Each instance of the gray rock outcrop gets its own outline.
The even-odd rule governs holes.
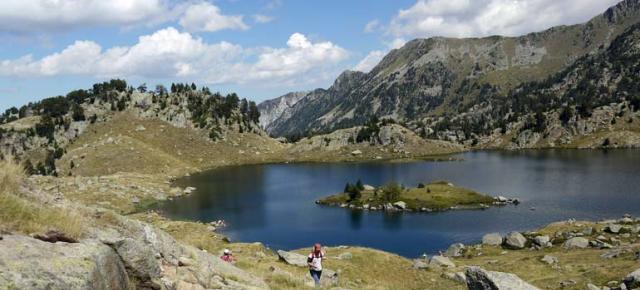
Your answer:
[[[515,249],[523,249],[526,245],[527,240],[523,235],[518,232],[511,232],[506,236],[504,241],[504,245],[506,248]]]
[[[502,244],[503,242],[503,237],[498,233],[491,233],[484,235],[482,238],[482,244],[485,245],[498,246]]]
[[[624,279],[624,283],[628,289],[634,289],[640,287],[640,269],[638,269],[628,274]]]
[[[575,237],[566,241],[563,245],[563,247],[567,249],[578,248],[587,248],[589,245],[589,240],[585,238],[581,237]]]
[[[306,267],[308,266],[307,261],[307,257],[303,255],[291,252],[284,251],[282,250],[278,250],[277,253],[280,259],[288,264],[300,267]]]
[[[434,256],[430,259],[429,264],[430,266],[447,267],[451,267],[451,268],[455,267],[455,265],[449,258],[442,256]]]
[[[465,248],[464,244],[460,243],[455,243],[450,246],[444,254],[444,256],[451,257],[458,257],[462,256],[463,252]]]
[[[537,290],[540,289],[522,280],[517,276],[513,274],[507,273],[488,271],[478,267],[468,267],[465,272],[467,286],[469,290]]]
[[[50,243],[19,235],[4,235],[0,243],[0,289],[77,289],[98,290],[103,289],[107,290],[132,289],[125,267],[118,255],[112,248],[97,241],[93,240],[80,243]]]

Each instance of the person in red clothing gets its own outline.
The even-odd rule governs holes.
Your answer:
[[[224,249],[223,255],[221,257],[222,260],[226,262],[233,263],[235,262],[235,260],[230,250],[228,249]]]
[[[307,261],[308,267],[309,265],[310,274],[314,281],[316,287],[320,287],[320,281],[322,273],[322,260],[325,259],[325,254],[320,244],[316,243],[313,248],[312,252],[308,256]]]

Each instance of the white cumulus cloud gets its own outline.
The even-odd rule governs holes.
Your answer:
[[[377,19],[370,21],[365,25],[364,32],[366,33],[370,33],[374,32],[379,29],[380,29],[381,25],[380,21]]]
[[[386,52],[384,51],[379,50],[376,50],[372,51],[363,58],[353,69],[357,71],[366,72],[364,73],[368,72],[376,66],[383,58],[386,54]]]
[[[127,26],[131,25],[155,23],[165,21],[167,17],[171,17],[172,13],[164,0],[65,0],[1,0],[0,5],[0,31],[15,32],[39,32],[65,29],[78,26],[109,25]]]
[[[246,30],[250,27],[244,23],[242,15],[223,15],[218,7],[208,2],[203,2],[191,5],[190,5],[179,20],[179,24],[186,29],[193,32],[198,31],[204,31],[211,32],[225,29],[242,30]]]
[[[77,41],[60,51],[38,59],[30,55],[15,59],[0,60],[0,76],[24,77],[74,75],[101,77],[139,77],[149,79],[172,78],[182,78],[216,84],[235,84],[251,82],[261,82],[269,85],[304,83],[310,80],[325,79],[331,76],[327,72],[334,70],[349,54],[346,50],[330,42],[313,42],[303,34],[295,33],[290,36],[285,47],[279,48],[264,47],[256,48],[247,48],[227,42],[209,43],[188,33],[169,27],[148,35],[141,36],[133,46],[121,46],[105,49],[93,41]]]
[[[571,24],[583,22],[600,13],[610,6],[615,4],[620,0],[582,0],[578,2],[571,0],[452,0],[418,0],[413,6],[398,12],[389,25],[387,33],[397,37],[427,37],[436,36],[459,37],[478,37],[492,35],[506,35],[515,36],[530,32],[543,30],[556,25]]]

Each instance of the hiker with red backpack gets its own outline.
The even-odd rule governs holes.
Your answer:
[[[220,258],[224,261],[230,263],[235,263],[235,260],[230,250],[228,249],[224,249],[223,254]]]
[[[322,250],[321,244],[316,243],[313,248],[312,252],[308,256],[307,261],[308,267],[309,265],[310,274],[314,281],[316,287],[320,287],[320,280],[322,273],[322,260],[325,259],[325,254]]]

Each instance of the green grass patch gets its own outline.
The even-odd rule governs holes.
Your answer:
[[[356,194],[352,192],[348,193],[347,192],[329,196],[318,201],[319,204],[328,205],[346,205],[360,207],[367,205],[371,207],[379,207],[385,204],[401,201],[405,202],[408,210],[419,210],[424,208],[435,211],[447,210],[453,207],[469,207],[471,208],[491,205],[493,202],[493,197],[476,191],[456,186],[446,181],[435,181],[426,185],[422,184],[415,188],[405,188],[397,184],[391,183],[373,190],[361,190]]]

